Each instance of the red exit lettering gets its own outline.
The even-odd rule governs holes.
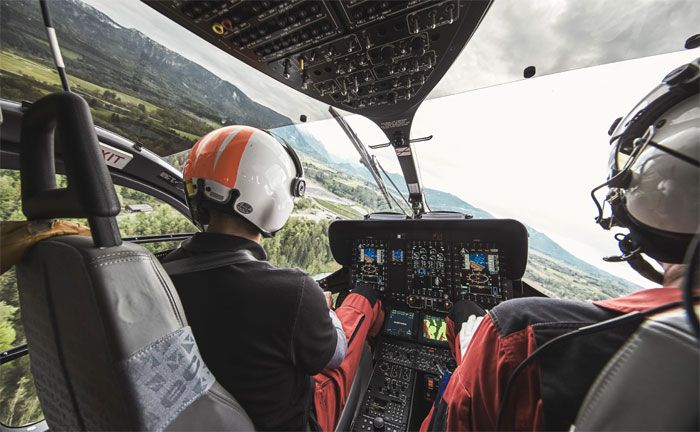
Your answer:
[[[104,158],[106,162],[117,163],[118,163],[123,159],[125,159],[124,156],[118,155],[110,151],[103,149],[102,150],[103,158]]]

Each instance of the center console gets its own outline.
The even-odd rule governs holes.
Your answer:
[[[387,312],[381,341],[375,349],[375,365],[372,377],[358,414],[352,427],[353,431],[368,431],[383,430],[392,432],[417,429],[435,399],[439,381],[444,371],[454,369],[455,364],[447,343],[447,324],[443,317],[412,311],[393,309]]]

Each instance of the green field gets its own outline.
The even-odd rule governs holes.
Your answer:
[[[175,133],[185,138],[195,141],[199,140],[200,137],[194,134],[173,128],[169,129]]]
[[[0,53],[0,69],[22,76],[26,76],[37,81],[55,85],[61,85],[56,70],[40,63],[28,59],[8,50],[2,50]],[[78,89],[98,95],[103,94],[104,90],[109,90],[115,93],[117,97],[127,104],[133,104],[135,107],[142,103],[146,108],[146,113],[156,112],[159,108],[153,104],[134,96],[129,95],[120,91],[106,88],[68,74],[68,79],[71,85]],[[79,54],[71,53],[77,56]]]
[[[331,201],[318,198],[314,198],[315,201],[328,210],[338,215],[347,219],[363,219],[363,215],[352,208],[348,206]]]

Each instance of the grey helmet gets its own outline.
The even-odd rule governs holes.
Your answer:
[[[611,137],[610,172],[608,181],[594,189],[592,193],[599,211],[597,222],[607,230],[615,226],[627,228],[630,234],[616,236],[623,254],[618,257],[607,257],[607,261],[626,261],[644,276],[659,283],[662,276],[640,257],[642,253],[658,261],[669,263],[681,263],[690,244],[700,225],[700,58],[674,70],[623,119],[617,119],[609,131]],[[611,206],[612,215],[604,219],[603,210],[594,193],[606,185],[609,189],[605,202]]]

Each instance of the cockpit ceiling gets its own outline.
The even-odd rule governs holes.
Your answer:
[[[359,113],[378,120],[395,118],[411,110],[428,95],[448,69],[479,25],[492,1],[427,0],[389,1],[350,0],[341,2],[304,0],[290,1],[173,1],[145,1],[154,9],[237,58],[281,82],[315,99],[350,112]]]

